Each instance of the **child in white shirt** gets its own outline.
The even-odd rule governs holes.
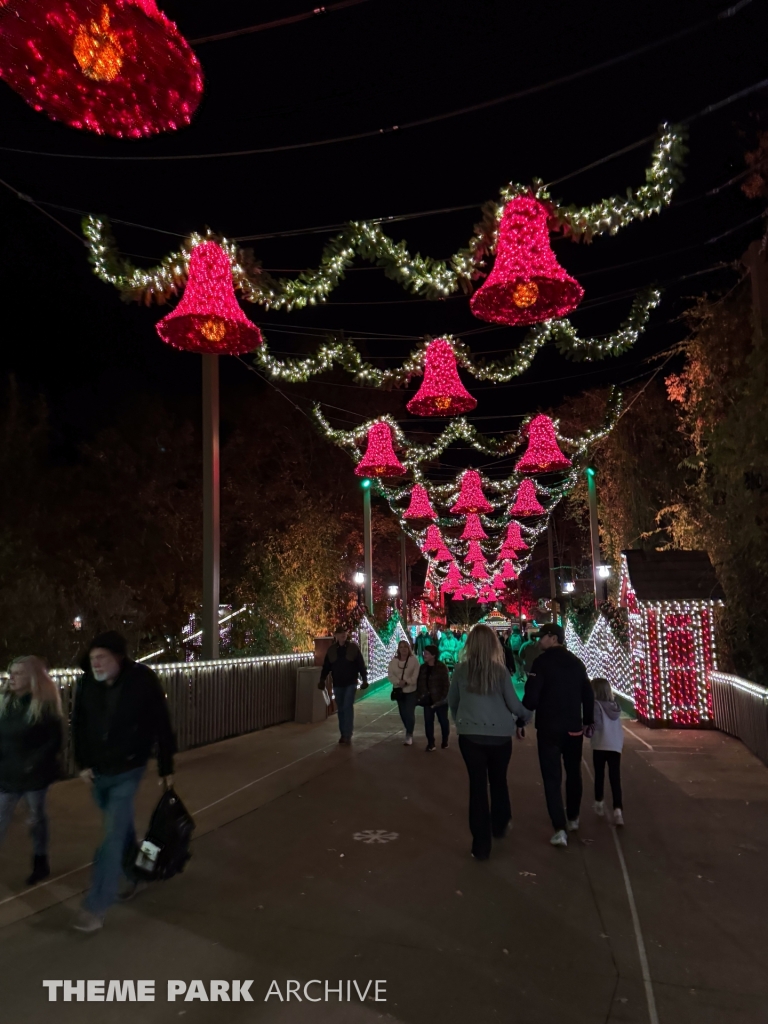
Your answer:
[[[614,697],[610,683],[605,678],[596,678],[591,681],[595,696],[594,718],[595,722],[591,740],[593,756],[595,799],[595,812],[600,816],[605,816],[604,791],[605,768],[607,764],[613,804],[613,820],[616,825],[624,825],[620,770],[621,754],[623,747],[623,730],[620,718],[620,708]]]

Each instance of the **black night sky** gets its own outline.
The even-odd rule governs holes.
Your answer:
[[[145,266],[163,256],[187,232],[209,226],[231,237],[267,234],[476,203],[478,208],[392,224],[392,234],[423,254],[444,257],[468,241],[481,204],[509,180],[555,180],[654,132],[659,123],[686,117],[765,78],[766,7],[755,0],[733,17],[717,21],[723,2],[569,3],[512,4],[499,0],[372,0],[302,23],[196,47],[206,76],[206,96],[191,126],[173,135],[136,142],[101,138],[64,127],[33,111],[4,84],[0,90],[2,180],[20,192],[74,212],[45,207],[76,232],[82,210],[147,227],[114,226],[120,247]],[[692,124],[686,182],[668,212],[586,246],[558,243],[558,257],[586,288],[585,305],[572,318],[583,335],[614,330],[629,310],[631,290],[654,281],[666,286],[665,297],[640,345],[624,356],[598,365],[569,363],[549,347],[539,354],[531,371],[507,386],[476,386],[482,416],[484,429],[509,429],[517,417],[595,384],[620,383],[647,371],[646,357],[669,346],[682,331],[677,319],[693,294],[725,288],[736,278],[730,269],[686,277],[739,256],[760,230],[760,205],[745,198],[737,184],[707,194],[744,170],[744,151],[753,146],[767,92],[762,90]],[[2,366],[28,390],[47,393],[60,429],[76,439],[109,414],[115,402],[140,390],[193,400],[199,392],[199,359],[164,347],[152,330],[159,310],[127,306],[93,275],[78,240],[3,188],[2,278],[6,331]],[[412,297],[361,262],[324,307],[284,314],[248,307],[276,352],[311,351],[321,329],[343,330],[383,365],[394,365],[424,333],[485,331],[465,336],[475,352],[507,351],[521,340],[523,329],[486,326],[471,315],[464,295],[433,303]],[[653,50],[563,86],[477,112],[359,141],[259,156],[169,161],[61,159],[55,153],[85,156],[172,156],[285,145],[392,126],[472,105],[589,67],[700,23],[705,26]],[[306,11],[302,2],[189,4],[171,0],[163,7],[189,40]],[[650,143],[563,183],[552,194],[566,202],[589,202],[642,183]],[[326,234],[248,242],[267,269],[298,269],[316,265]],[[256,399],[265,384],[234,359],[223,361],[223,401]],[[327,402],[344,409],[351,379],[338,374],[324,392]],[[282,387],[305,405],[310,392],[300,386]],[[40,151],[46,155],[21,155],[6,147]]]

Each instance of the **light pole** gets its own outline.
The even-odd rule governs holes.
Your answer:
[[[364,498],[364,560],[365,582],[365,604],[369,615],[373,615],[372,540],[371,517],[371,480],[365,477],[361,482]]]
[[[598,520],[596,484],[595,478],[596,470],[590,466],[585,471],[587,479],[590,520],[590,526],[592,561],[595,608],[599,606],[599,594],[602,590],[602,583],[598,582],[600,578],[598,570],[602,563],[600,552],[600,546]]]
[[[219,440],[219,376],[218,355],[202,354],[203,384],[203,583],[201,655],[203,660],[213,660],[219,658],[220,547],[220,463]]]

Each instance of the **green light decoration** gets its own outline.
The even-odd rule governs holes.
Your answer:
[[[246,300],[270,309],[289,311],[324,302],[358,257],[383,268],[385,275],[400,284],[407,292],[430,299],[440,299],[461,290],[469,294],[475,281],[483,276],[487,258],[494,251],[498,226],[506,201],[518,195],[531,194],[549,206],[551,227],[574,240],[590,241],[599,234],[613,234],[633,221],[657,214],[670,203],[682,177],[682,166],[686,151],[684,128],[661,125],[643,187],[583,207],[565,206],[553,201],[539,179],[528,185],[512,183],[502,190],[500,203],[490,202],[483,207],[483,217],[468,243],[445,261],[410,253],[405,242],[393,242],[378,221],[354,221],[325,244],[318,268],[299,273],[296,277],[276,277],[262,270],[252,253],[209,229],[189,236],[175,252],[167,254],[157,266],[141,270],[119,252],[107,218],[90,215],[83,220],[83,231],[94,271],[101,280],[118,288],[124,300],[163,303],[184,288],[189,257],[193,247],[206,239],[219,242],[231,259],[234,285]]]

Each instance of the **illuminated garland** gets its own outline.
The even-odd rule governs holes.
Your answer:
[[[633,300],[629,315],[616,332],[606,336],[582,339],[567,319],[550,320],[533,326],[516,350],[503,359],[487,360],[475,357],[464,343],[450,335],[441,336],[452,348],[458,364],[477,379],[497,383],[507,382],[528,370],[537,352],[547,343],[554,343],[563,356],[578,361],[620,355],[634,345],[646,326],[651,312],[660,303],[661,293],[657,287],[649,287],[638,293]],[[427,337],[408,357],[398,369],[382,370],[365,361],[351,342],[329,341],[320,346],[314,355],[298,359],[280,359],[271,354],[266,343],[256,351],[254,362],[273,377],[301,384],[339,364],[360,383],[382,387],[405,385],[414,377],[423,374],[425,353],[432,338]]]
[[[377,222],[352,222],[324,246],[319,266],[291,278],[276,278],[262,270],[249,253],[210,231],[189,236],[177,251],[166,255],[158,266],[142,271],[119,253],[106,218],[90,215],[82,221],[91,263],[100,279],[116,287],[126,300],[163,303],[183,286],[190,251],[198,241],[216,240],[226,249],[232,261],[235,284],[245,299],[269,309],[298,309],[325,301],[358,257],[382,267],[386,276],[413,294],[437,300],[460,290],[471,291],[472,281],[481,275],[486,257],[494,251],[499,220],[508,199],[531,193],[549,206],[551,224],[573,238],[588,241],[601,233],[614,233],[631,222],[660,212],[671,200],[677,185],[682,181],[681,166],[686,152],[683,129],[662,125],[653,150],[651,165],[646,171],[646,184],[624,196],[612,196],[588,207],[563,206],[553,203],[539,180],[531,186],[511,184],[501,192],[502,204],[486,203],[483,216],[468,244],[445,261],[410,253],[404,241],[395,243]]]

